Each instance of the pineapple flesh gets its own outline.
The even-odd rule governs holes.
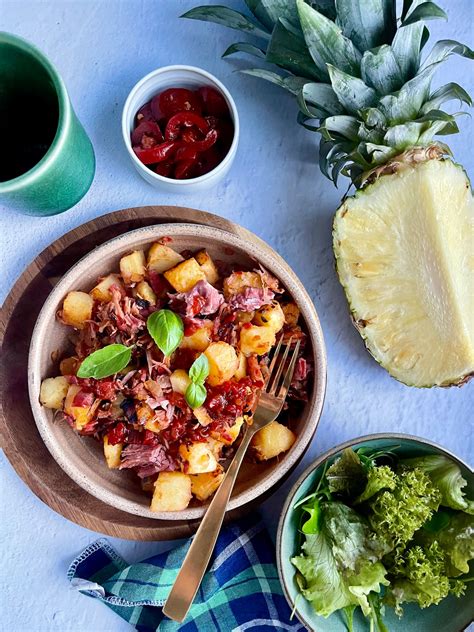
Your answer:
[[[384,175],[345,201],[336,213],[333,235],[338,274],[347,296],[355,324],[373,357],[398,380],[418,387],[435,385],[444,386],[461,382],[474,372],[474,204],[468,180],[462,168],[447,160],[432,160],[413,166],[407,166],[396,174]]]

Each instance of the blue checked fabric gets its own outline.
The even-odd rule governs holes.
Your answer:
[[[155,556],[140,563],[129,565],[112,549],[105,539],[98,540],[85,549],[75,560],[69,568],[68,577],[73,587],[86,595],[100,600],[140,632],[169,632],[177,630],[184,632],[238,632],[303,631],[304,627],[294,619],[290,621],[290,609],[282,593],[274,558],[274,546],[262,523],[252,519],[225,527],[220,534],[211,562],[189,614],[184,623],[179,624],[164,617],[162,607],[189,547],[190,541],[175,549]]]

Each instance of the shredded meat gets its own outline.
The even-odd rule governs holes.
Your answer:
[[[250,312],[259,309],[263,306],[271,303],[275,295],[273,291],[267,287],[263,288],[245,287],[243,291],[232,296],[229,302],[229,306],[233,309],[241,311]]]
[[[176,468],[176,464],[167,454],[163,445],[148,445],[130,444],[122,451],[122,461],[119,469],[123,469],[134,468],[140,478],[144,478],[162,471],[174,471]]]
[[[202,280],[195,284],[193,288],[187,292],[174,295],[170,295],[170,299],[184,304],[185,308],[184,315],[191,318],[198,315],[211,315],[218,311],[220,307],[224,302],[224,297],[220,292],[205,280]]]

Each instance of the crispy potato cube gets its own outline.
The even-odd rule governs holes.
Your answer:
[[[123,447],[122,443],[114,444],[116,445],[109,444],[107,435],[105,435],[103,439],[103,445],[104,455],[109,469],[118,469],[120,465],[121,459],[121,455]]]
[[[155,483],[153,496],[150,507],[151,511],[159,512],[160,511],[180,511],[185,509],[188,505],[192,497],[191,490],[191,477],[181,472],[161,472],[158,477]]]
[[[199,281],[206,280],[205,274],[194,257],[186,260],[164,273],[164,276],[177,292],[186,292],[193,288]]]
[[[237,311],[236,314],[236,322],[240,323],[241,324],[247,323],[252,321],[255,315],[255,311],[254,310],[249,312],[241,311]]]
[[[285,324],[291,327],[296,326],[298,322],[300,314],[300,311],[296,303],[291,302],[281,305],[285,318]]]
[[[224,296],[227,300],[234,295],[239,293],[246,287],[263,288],[263,284],[260,275],[255,272],[247,272],[239,271],[233,273],[224,280],[223,287]]]
[[[109,274],[100,281],[89,293],[95,301],[102,302],[108,302],[112,300],[112,295],[109,289],[114,285],[120,287],[122,286],[121,281],[118,275],[114,274]]]
[[[213,419],[212,418],[207,411],[203,406],[201,406],[194,409],[193,408],[193,413],[195,417],[202,426],[207,426],[208,424],[212,423]]]
[[[205,274],[208,282],[213,285],[219,280],[219,275],[216,267],[212,259],[206,250],[200,250],[195,256],[195,257]]]
[[[251,445],[255,451],[258,460],[263,461],[270,459],[290,449],[296,439],[295,435],[290,429],[276,421],[269,424],[256,433],[251,442]]]
[[[77,394],[81,389],[81,387],[77,385],[70,385],[68,389],[64,403],[64,412],[72,417],[75,422],[76,429],[80,430],[89,423],[92,418],[93,412],[93,407],[76,406],[72,405]]]
[[[79,363],[78,358],[71,356],[73,357],[64,358],[60,363],[60,371],[63,376],[72,375],[76,375]]]
[[[63,302],[62,318],[65,323],[78,329],[82,329],[85,321],[89,320],[91,318],[93,306],[93,299],[88,293],[77,291],[73,291],[68,293]]]
[[[144,280],[145,272],[145,258],[143,250],[136,250],[120,259],[120,272],[124,282],[128,284],[133,283],[138,283]]]
[[[239,351],[238,354],[238,361],[239,363],[236,371],[234,375],[234,378],[238,380],[243,379],[247,374],[247,360],[246,356],[241,352],[243,351]]]
[[[154,413],[152,408],[145,402],[142,402],[136,406],[136,414],[138,423],[144,425],[148,422],[152,421],[154,417]]]
[[[223,383],[231,379],[234,375],[239,365],[239,361],[234,347],[222,341],[218,341],[210,344],[204,352],[209,362],[209,374],[206,380],[212,387]]]
[[[268,305],[266,305],[256,311],[254,321],[258,325],[264,326],[270,328],[276,333],[282,329],[285,323],[285,315],[278,301],[274,300]]]
[[[52,378],[48,378],[42,381],[40,392],[40,403],[47,408],[54,409],[62,409],[64,401],[66,397],[69,388],[69,384],[66,378],[62,376]]]
[[[192,474],[199,474],[214,471],[218,465],[216,458],[211,447],[206,443],[197,442],[187,446],[183,444],[179,446],[179,453],[182,459],[188,463],[187,473]]]
[[[240,350],[247,356],[254,354],[259,355],[263,355],[269,352],[276,341],[275,331],[270,327],[251,325],[242,327],[240,334]]]
[[[218,465],[218,468],[213,472],[191,475],[191,487],[192,493],[198,500],[203,501],[207,500],[217,489],[220,485],[224,477],[224,472],[222,467]]]
[[[147,257],[147,265],[149,270],[152,270],[157,273],[162,273],[177,265],[184,260],[182,256],[171,248],[156,241],[149,249]]]
[[[239,435],[242,427],[245,421],[243,416],[236,418],[234,425],[222,432],[213,432],[212,437],[225,445],[229,445],[233,444]]]
[[[212,321],[207,321],[209,322],[205,322],[204,326],[196,330],[192,335],[188,336],[184,336],[180,345],[180,348],[187,349],[192,349],[196,351],[204,351],[209,345],[211,341]]]
[[[170,376],[171,384],[174,391],[184,395],[191,381],[186,371],[182,369],[176,369]]]
[[[146,301],[151,305],[155,305],[157,298],[155,293],[147,281],[142,281],[135,287],[135,294],[140,298]]]

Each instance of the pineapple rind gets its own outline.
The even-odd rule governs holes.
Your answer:
[[[474,371],[474,203],[468,179],[461,167],[449,161],[434,160],[414,166],[410,166],[396,174],[383,176],[345,201],[336,213],[333,236],[338,274],[347,296],[355,325],[360,332],[370,353],[396,379],[406,384],[420,387],[445,386],[463,383]]]

